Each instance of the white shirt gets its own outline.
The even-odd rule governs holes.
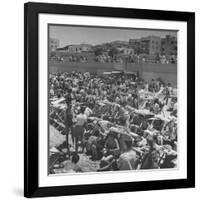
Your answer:
[[[87,107],[85,110],[84,114],[85,114],[88,118],[90,114],[91,115],[93,113],[91,109]]]
[[[77,115],[76,121],[77,119],[76,125],[78,125],[83,126],[87,121],[87,116],[84,114],[80,113],[81,114]]]

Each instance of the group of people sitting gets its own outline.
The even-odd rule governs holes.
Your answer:
[[[151,83],[141,82],[137,76],[128,76],[122,73],[117,75],[106,76],[88,73],[73,72],[71,73],[58,73],[50,75],[50,96],[59,98],[64,97],[66,105],[65,118],[65,126],[66,139],[69,150],[69,136],[71,136],[74,148],[74,152],[71,159],[76,158],[76,167],[80,173],[80,167],[77,168],[79,158],[78,154],[83,153],[89,156],[91,160],[100,162],[97,171],[120,170],[152,169],[159,168],[172,168],[176,166],[173,160],[177,158],[176,148],[177,144],[177,125],[176,121],[177,109],[177,99],[174,90],[170,84],[164,85],[161,81],[152,79]],[[158,120],[152,119],[159,115],[161,116]],[[146,114],[139,112],[144,110]],[[162,119],[168,117],[167,120]]]

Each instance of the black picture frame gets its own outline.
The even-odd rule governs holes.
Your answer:
[[[73,5],[54,4],[38,3],[33,3],[29,2],[24,5],[24,87],[24,193],[25,197],[41,197],[48,196],[73,195],[119,192],[154,190],[180,188],[186,188],[195,187],[195,13],[191,12],[162,11],[158,10],[131,9],[129,8],[115,8]],[[187,22],[187,179],[150,181],[142,182],[126,182],[107,184],[79,185],[71,186],[39,187],[38,180],[38,162],[38,140],[39,136],[38,127],[38,116],[39,112],[38,107],[38,85],[39,87],[38,73],[38,15],[41,13],[57,14],[68,15],[91,16],[112,17],[129,18],[161,20],[178,21]]]

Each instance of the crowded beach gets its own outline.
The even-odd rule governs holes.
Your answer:
[[[49,74],[49,174],[70,173],[98,172],[128,170],[157,170],[177,168],[178,164],[177,106],[177,88],[172,87],[171,83],[166,83],[159,78],[153,79],[148,82],[139,77],[138,73],[123,71],[111,71],[100,74],[87,72],[83,73],[75,71],[70,73],[66,72]]]

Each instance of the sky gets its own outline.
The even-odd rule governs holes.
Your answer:
[[[49,34],[50,38],[54,38],[59,40],[60,45],[58,46],[63,47],[72,44],[78,44],[85,43],[93,45],[119,40],[127,41],[130,39],[138,39],[141,37],[152,35],[161,37],[165,37],[167,35],[177,36],[177,32],[168,30],[170,31],[143,29],[127,29],[113,28],[91,27],[70,26],[62,25],[50,25],[49,28]]]

